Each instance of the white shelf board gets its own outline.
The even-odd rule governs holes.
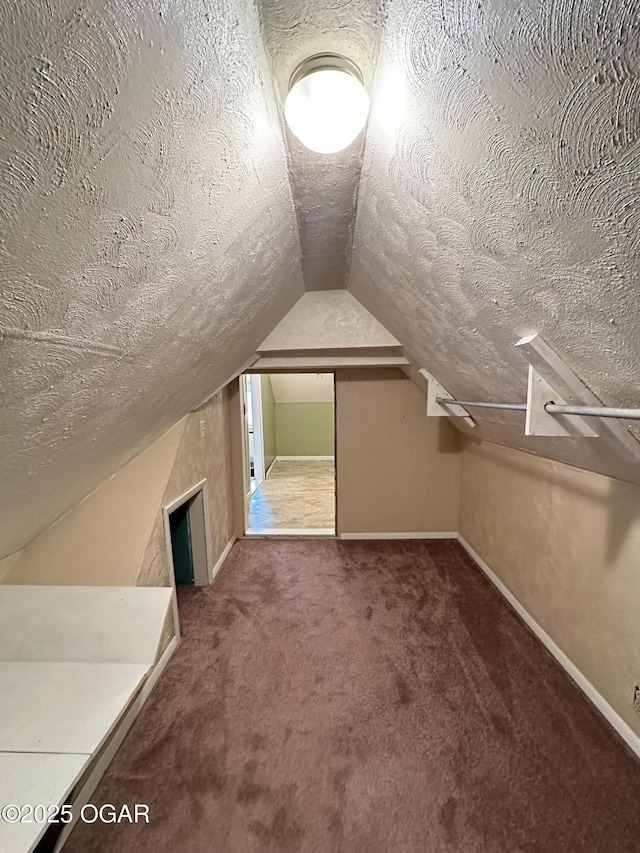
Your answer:
[[[97,751],[118,720],[149,669],[144,664],[0,662],[0,751],[91,754]]]
[[[53,661],[131,663],[151,665],[155,661],[163,627],[171,603],[172,589],[147,587],[0,585],[0,661]]]
[[[409,362],[404,356],[396,355],[369,355],[365,356],[349,355],[334,355],[302,356],[293,354],[289,356],[262,356],[252,365],[251,372],[264,371],[275,371],[316,370],[320,372],[337,368],[382,367],[401,367],[408,366]]]
[[[0,754],[0,806],[11,804],[21,805],[26,804],[58,805],[64,801],[89,761],[90,756],[82,754],[56,754],[6,752]],[[47,828],[47,824],[37,823],[9,823],[0,820],[0,850],[12,853],[26,853],[34,848]]]

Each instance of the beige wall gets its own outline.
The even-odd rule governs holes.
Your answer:
[[[640,717],[632,708],[634,688],[640,681],[640,487],[494,444],[467,441],[463,452],[460,525],[461,534],[558,646],[636,733],[640,734]]]
[[[134,585],[160,499],[165,488],[186,424],[183,419],[28,545],[12,570],[4,579],[3,583],[89,585]]]
[[[225,389],[197,411],[186,417],[25,548],[21,554],[0,563],[0,577],[4,583],[105,585],[166,585],[170,583],[161,509],[203,479],[207,478],[210,515],[211,550],[210,561],[214,564],[233,535],[232,505],[231,450],[229,423],[229,393]],[[204,424],[205,436],[200,438],[201,420]]]
[[[189,415],[180,446],[157,512],[136,580],[137,585],[159,586],[169,583],[169,568],[161,509],[170,504],[203,479],[207,479],[209,514],[210,545],[209,564],[214,565],[234,534],[233,523],[231,444],[229,409],[229,389],[225,388],[200,409]],[[205,435],[201,438],[201,423],[204,424]]]
[[[459,434],[445,418],[425,418],[425,395],[401,371],[394,369],[337,370],[336,377],[336,409],[337,525],[339,533],[429,532],[456,531],[458,526],[459,470]]]
[[[0,561],[0,583],[4,582],[4,581],[12,571],[21,557],[22,555],[22,551],[18,551],[13,554],[6,557]]]

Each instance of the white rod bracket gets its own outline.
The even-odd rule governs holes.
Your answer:
[[[560,436],[583,437],[597,437],[598,433],[583,418],[548,414],[544,405],[549,402],[568,404],[553,386],[530,364],[529,368],[525,432],[526,436]]]
[[[526,426],[526,435],[597,436],[640,461],[640,444],[621,421],[615,419],[590,417],[588,422],[578,416],[552,415],[544,410],[544,405],[549,402],[568,405],[602,406],[603,405],[555,351],[537,333],[518,340],[516,346],[529,363],[529,387]],[[556,425],[556,431],[551,432],[550,418]]]
[[[475,422],[467,410],[461,406],[457,405],[444,405],[436,402],[436,398],[452,398],[452,396],[425,368],[420,368],[419,372],[427,381],[427,406],[426,413],[428,417],[460,417],[471,428],[475,427]]]

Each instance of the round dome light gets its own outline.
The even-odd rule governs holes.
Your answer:
[[[289,92],[284,105],[284,112],[287,123],[292,132],[306,148],[316,153],[329,154],[343,150],[355,140],[366,124],[369,108],[369,99],[359,71],[355,65],[345,58],[337,55],[323,54],[306,59],[292,75]]]

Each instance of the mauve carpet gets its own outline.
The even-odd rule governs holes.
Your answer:
[[[144,803],[150,806],[150,825],[77,825],[65,849],[66,853],[237,853],[292,851],[303,853],[437,853],[441,851],[596,853],[640,851],[640,765],[455,541],[371,542],[245,540],[237,543],[212,587],[179,590],[183,640],[91,800],[95,803]]]

